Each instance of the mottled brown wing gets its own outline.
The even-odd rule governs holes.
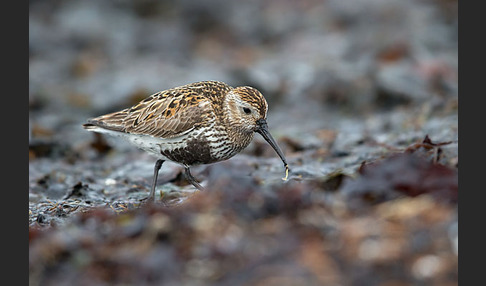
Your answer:
[[[162,138],[171,138],[179,136],[200,125],[205,117],[211,116],[212,111],[212,106],[208,99],[190,90],[169,90],[167,91],[155,94],[136,105],[118,112],[105,115],[89,120],[87,123],[100,127],[111,130],[128,133],[149,135]]]
[[[83,126],[88,129],[95,126],[110,130],[129,133],[150,135],[163,138],[171,138],[179,136],[202,124],[204,119],[220,113],[220,109],[225,94],[233,88],[222,82],[214,81],[202,81],[174,88],[159,92],[145,99],[133,107],[105,115],[90,120]]]

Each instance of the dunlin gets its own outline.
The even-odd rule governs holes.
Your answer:
[[[272,146],[284,164],[286,174],[284,180],[288,177],[288,165],[283,153],[270,133],[268,129],[266,120],[268,107],[266,100],[258,90],[252,87],[244,86],[234,88],[222,82],[214,81],[203,81],[182,86],[155,93],[132,107],[90,119],[82,126],[88,130],[121,137],[140,148],[155,155],[158,159],[155,164],[152,185],[148,200],[154,199],[155,189],[159,170],[166,159],[184,166],[187,179],[199,190],[204,189],[191,174],[190,167],[196,165],[213,163],[229,159],[248,146],[253,138],[253,133],[258,132]]]

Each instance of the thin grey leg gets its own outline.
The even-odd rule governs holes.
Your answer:
[[[198,190],[203,191],[204,189],[196,180],[192,175],[190,172],[190,171],[189,167],[185,167],[185,174],[189,182],[197,188]]]
[[[158,176],[158,173],[162,165],[165,161],[161,159],[158,159],[155,164],[154,168],[154,172],[152,185],[150,193],[148,198],[148,201],[152,201],[151,200],[155,201],[155,189]]]

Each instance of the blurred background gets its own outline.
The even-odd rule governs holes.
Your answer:
[[[376,285],[387,282],[398,285],[453,285],[457,277],[457,206],[437,204],[435,200],[403,201],[404,209],[414,209],[419,216],[427,215],[426,208],[444,216],[430,218],[418,231],[415,224],[406,224],[408,238],[413,237],[405,253],[398,252],[394,239],[386,240],[384,245],[368,240],[369,236],[379,237],[379,232],[367,233],[366,224],[375,222],[375,213],[360,222],[342,206],[349,203],[348,195],[367,189],[366,198],[395,202],[382,193],[383,184],[341,183],[342,177],[356,177],[362,163],[383,158],[392,151],[403,150],[428,136],[434,142],[453,142],[440,149],[437,161],[447,168],[434,171],[439,177],[434,183],[450,173],[453,179],[436,188],[452,188],[457,194],[458,84],[458,0],[326,0],[251,0],[247,1],[203,0],[138,0],[99,1],[95,0],[30,0],[29,9],[29,226],[64,225],[67,218],[81,210],[109,204],[112,210],[119,211],[147,195],[155,159],[124,142],[96,136],[83,130],[81,125],[89,118],[128,107],[158,91],[201,80],[219,80],[233,86],[250,85],[260,90],[269,103],[268,126],[288,158],[292,171],[286,191],[300,189],[298,197],[319,191],[321,203],[339,205],[339,211],[320,207],[331,219],[316,237],[301,244],[301,237],[292,241],[276,239],[280,250],[297,245],[304,250],[300,261],[316,276],[305,277],[286,285],[321,285],[326,281],[334,285]],[[262,188],[270,192],[280,186],[283,169],[275,152],[257,135],[253,143],[241,154],[226,162],[196,168],[194,173],[200,180],[220,187],[242,185],[252,188],[257,185],[247,177],[266,182]],[[45,257],[35,250],[62,241],[61,236],[38,238],[31,230],[31,277],[49,282],[47,268],[36,268]],[[165,193],[193,193],[192,188],[182,181],[180,167],[169,164],[161,169],[159,183]],[[220,282],[224,285],[245,285],[238,276],[200,277],[192,271],[182,281]],[[328,244],[316,244],[314,238],[327,240],[331,234],[359,248],[327,248]],[[421,189],[421,181],[412,176],[405,178],[405,191]],[[275,285],[264,274],[253,276],[254,285]],[[399,167],[384,168],[402,174],[410,174],[402,170],[418,169],[400,161]],[[330,195],[322,182],[335,177],[337,171],[339,178]],[[180,277],[157,277],[154,281],[181,281]],[[408,219],[413,214],[402,212],[390,217]],[[63,281],[75,281],[77,276],[56,276]],[[184,267],[203,266],[202,260],[193,261]],[[157,271],[144,264],[142,268],[154,275]],[[135,255],[148,259],[169,267],[170,263]],[[321,266],[329,270],[323,276],[318,272]],[[184,200],[178,195],[174,195],[176,205]],[[284,231],[299,233],[292,225]],[[156,248],[159,255],[167,255],[164,249]],[[382,229],[397,234],[387,226]],[[280,272],[272,268],[269,273]]]
[[[336,128],[342,120],[339,116],[373,116],[378,109],[391,111],[395,108],[415,106],[437,110],[454,109],[457,102],[458,40],[457,29],[457,1],[448,0],[424,1],[375,0],[325,1],[200,1],[29,1],[29,104],[31,127],[55,129],[60,138],[66,139],[62,132],[79,132],[77,126],[89,117],[126,107],[157,91],[201,80],[221,80],[233,86],[250,85],[262,91],[270,105],[269,124],[295,132],[309,128]]]

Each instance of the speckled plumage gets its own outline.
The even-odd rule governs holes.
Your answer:
[[[154,172],[154,180],[150,196],[153,197],[158,170],[164,161],[168,160],[182,164],[185,168],[189,181],[198,188],[203,189],[194,179],[190,173],[189,166],[212,163],[228,159],[242,150],[251,142],[254,132],[260,133],[275,150],[282,160],[287,168],[287,164],[282,152],[270,134],[265,121],[268,108],[267,102],[259,91],[254,88],[246,86],[234,88],[222,82],[214,81],[204,81],[190,84],[155,93],[132,107],[91,119],[83,127],[88,130],[122,137],[142,149],[153,154],[159,158],[156,164]]]

